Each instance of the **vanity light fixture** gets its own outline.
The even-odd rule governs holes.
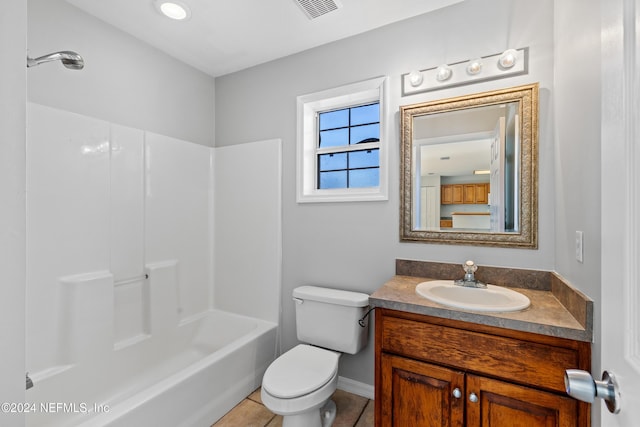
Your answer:
[[[415,70],[402,75],[402,92],[403,96],[450,87],[520,75],[528,74],[528,47],[517,49],[508,49],[502,52],[477,58],[420,70]]]
[[[181,1],[177,0],[154,0],[154,5],[156,9],[163,15],[171,19],[176,20],[182,21],[187,20],[191,17],[191,13],[190,9],[187,4]]]
[[[474,170],[474,172],[472,172],[476,175],[485,175],[490,174],[490,170]]]

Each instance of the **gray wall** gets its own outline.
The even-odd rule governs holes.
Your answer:
[[[152,47],[87,14],[63,0],[28,0],[28,50],[31,58],[61,50],[75,50],[85,58],[85,68],[81,71],[68,70],[58,63],[48,63],[28,70],[28,100],[37,103],[101,119],[110,122],[133,127],[209,146],[213,146],[214,130],[214,81],[212,77],[182,63]]]
[[[601,334],[600,326],[601,312],[600,296],[601,282],[601,216],[600,211],[601,197],[600,186],[601,178],[600,157],[601,135],[601,43],[600,0],[563,0],[555,2],[555,37],[554,78],[555,138],[556,142],[554,157],[556,174],[555,185],[556,234],[555,239],[556,271],[577,286],[594,300],[595,305],[592,371],[596,377],[601,370],[600,364]],[[575,230],[584,231],[584,262],[579,264],[575,257]],[[599,413],[602,405],[594,404],[594,425],[599,425]]]
[[[25,92],[26,80],[25,60],[27,11],[24,0],[3,0],[0,16],[0,67],[2,74],[0,82],[0,197],[2,204],[0,211],[0,270],[3,276],[0,288],[0,352],[2,359],[0,366],[0,377],[2,381],[0,388],[0,402],[25,402],[25,283],[26,263],[25,246],[26,240],[25,217],[25,180],[26,96]],[[0,424],[8,427],[24,425],[22,414],[0,413]]]
[[[549,0],[532,2],[527,0],[473,0],[320,47],[216,79],[216,146],[223,146],[270,138],[283,139],[283,351],[296,344],[293,304],[290,297],[293,288],[305,284],[317,284],[371,293],[394,274],[394,259],[401,258],[461,263],[472,258],[479,264],[551,270],[555,268],[554,189],[554,150],[550,98],[553,80],[553,2]],[[523,84],[541,82],[540,157],[539,250],[525,250],[403,243],[398,239],[399,201],[399,146],[398,109],[400,105]],[[295,202],[296,175],[296,96],[375,77],[381,75],[390,75],[390,109],[392,113],[393,138],[388,142],[390,149],[390,198],[384,202],[299,204]],[[501,52],[508,47],[530,47],[530,74],[524,76],[405,97],[400,96],[400,75],[409,71]],[[341,375],[368,384],[373,384],[373,341],[366,350],[355,356],[345,356],[341,361]]]

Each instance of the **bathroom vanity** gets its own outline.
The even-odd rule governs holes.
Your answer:
[[[434,303],[415,294],[416,285],[430,279],[447,279],[461,271],[459,266],[398,260],[397,275],[370,296],[370,303],[375,306],[375,386],[376,426],[552,426],[570,427],[590,425],[590,405],[571,398],[565,394],[564,371],[571,368],[589,371],[591,362],[592,302],[553,273],[481,267],[477,275],[485,274],[482,280],[501,285],[503,280],[514,280],[529,287],[516,289],[531,300],[531,306],[523,311],[507,313],[487,313],[458,310]]]

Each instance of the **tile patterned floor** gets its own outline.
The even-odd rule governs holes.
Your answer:
[[[271,412],[262,404],[260,396],[260,388],[241,402],[222,418],[211,427],[282,427],[282,417]],[[333,427],[369,427],[374,425],[374,412],[373,401],[366,398],[339,390],[337,390],[332,397],[337,406],[338,413],[334,422]]]

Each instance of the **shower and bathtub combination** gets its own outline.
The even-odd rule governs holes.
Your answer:
[[[28,405],[26,426],[208,426],[259,386],[265,370],[277,355],[280,288],[280,140],[271,140],[220,148],[207,147],[30,102],[27,108],[27,371],[34,385],[25,392]],[[81,69],[82,58],[66,51],[29,60],[29,65],[58,60],[72,69]],[[252,269],[241,268],[249,235],[264,252],[253,247]],[[259,175],[261,180],[252,180],[233,166],[242,163]],[[256,202],[262,219],[255,222]],[[240,190],[248,199],[234,197]]]

